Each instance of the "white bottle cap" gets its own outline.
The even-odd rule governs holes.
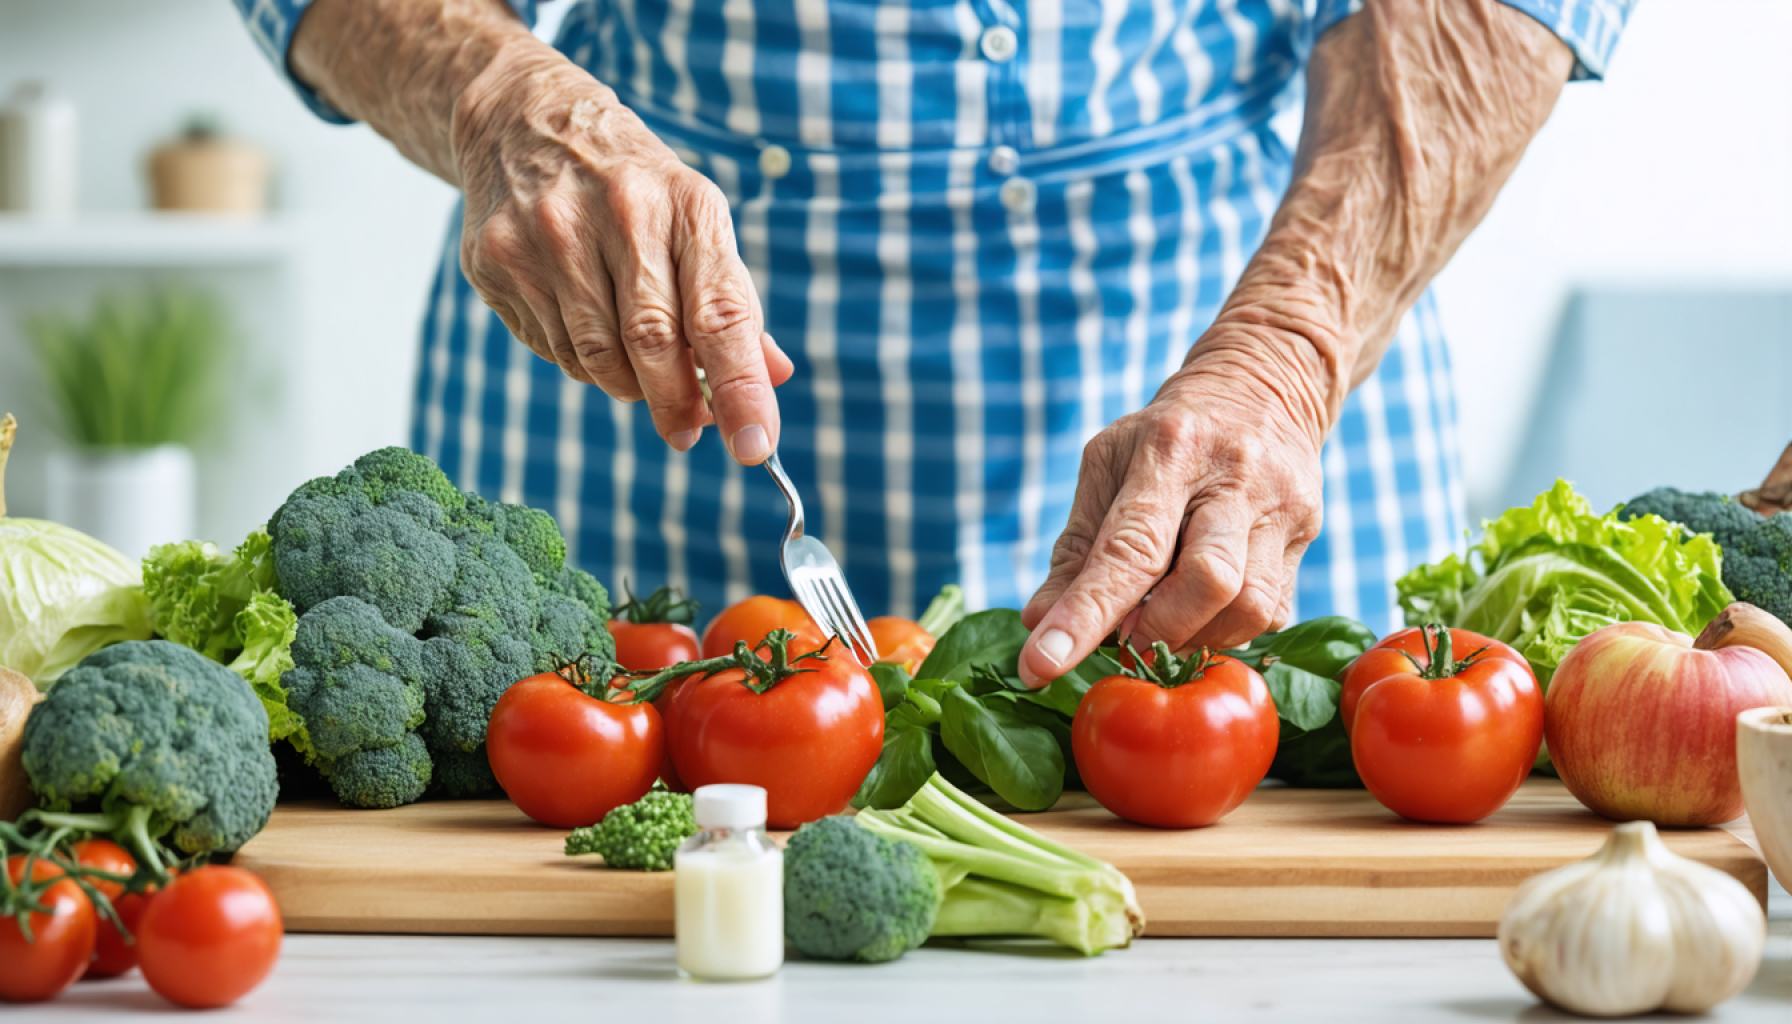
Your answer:
[[[715,784],[698,787],[693,794],[695,820],[700,829],[738,829],[764,826],[766,819],[766,791],[760,786],[737,784]]]

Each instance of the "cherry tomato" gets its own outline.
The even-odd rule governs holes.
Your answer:
[[[148,900],[137,934],[142,972],[151,989],[172,1002],[192,1009],[228,1006],[260,985],[277,961],[284,925],[274,896],[259,876],[240,868],[210,864],[182,874]]]
[[[40,1002],[54,997],[78,979],[87,968],[93,953],[97,929],[97,916],[91,902],[73,880],[64,877],[43,889],[38,899],[48,912],[32,912],[27,917],[31,938],[27,940],[15,917],[0,918],[0,1000],[11,1002]],[[61,870],[43,861],[33,862],[32,880],[45,881],[62,875]],[[7,859],[7,872],[14,885],[23,880],[25,855],[15,855]]]
[[[879,616],[869,620],[867,624],[879,655],[878,661],[897,664],[912,673],[933,649],[937,639],[915,621],[895,616]]]
[[[508,689],[495,706],[488,726],[487,745],[492,772],[510,800],[529,817],[556,828],[571,828],[594,824],[612,809],[637,800],[651,788],[665,757],[665,734],[659,714],[651,704],[614,703],[595,698],[555,673],[544,673],[520,681]]]
[[[1526,660],[1509,646],[1467,630],[1427,627],[1396,631],[1359,657],[1345,672],[1339,713],[1349,734],[1353,762],[1366,787],[1385,807],[1410,820],[1442,823],[1470,823],[1490,815],[1506,803],[1532,769],[1544,732],[1544,699]]]
[[[767,820],[773,828],[790,828],[844,810],[881,753],[884,721],[881,697],[867,670],[846,652],[830,653],[795,663],[802,671],[775,681],[763,693],[749,687],[744,673],[737,668],[681,682],[673,699],[671,746],[676,774],[691,788],[714,783],[755,784],[767,789]]]
[[[699,657],[700,649],[697,634],[688,626],[675,623],[638,623],[613,620],[607,625],[615,641],[617,663],[630,671],[651,672],[684,661],[694,660]]]
[[[795,601],[760,595],[746,598],[725,609],[710,622],[702,634],[701,655],[705,658],[724,656],[732,652],[737,642],[745,642],[750,647],[757,645],[774,629],[786,629],[796,634],[799,639],[792,643],[790,650],[792,656],[821,648],[827,640],[821,629]]]
[[[126,893],[122,884],[96,878],[88,878],[89,883],[109,900],[125,931],[121,933],[119,926],[103,915],[97,915],[97,932],[92,960],[86,971],[85,977],[104,978],[127,973],[137,965],[138,951],[134,938],[141,915],[149,899],[146,893]],[[75,861],[84,866],[122,876],[135,874],[137,864],[133,855],[113,841],[98,837],[81,840],[72,846]]]
[[[1184,660],[1164,653],[1144,656],[1143,678],[1127,675],[1108,676],[1095,683],[1083,697],[1072,721],[1072,751],[1078,772],[1090,794],[1115,815],[1135,823],[1164,828],[1187,828],[1211,825],[1240,804],[1266,776],[1277,747],[1279,723],[1273,699],[1260,674],[1232,658],[1204,653]]]

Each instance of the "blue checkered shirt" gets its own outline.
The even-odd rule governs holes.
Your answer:
[[[1343,0],[910,0],[573,0],[554,41],[726,193],[774,335],[792,355],[797,375],[778,392],[784,421],[780,457],[809,501],[810,529],[832,545],[867,610],[910,614],[945,582],[962,582],[972,607],[1018,605],[1042,579],[1072,499],[1082,444],[1105,425],[1145,403],[1213,316],[1263,234],[1291,171],[1291,150],[1272,119],[1300,99],[1303,67],[1317,36],[1359,5]],[[458,271],[459,212],[450,226],[422,333],[411,442],[471,489],[552,510],[581,564],[609,582],[679,585],[713,608],[750,592],[782,592],[777,556],[784,506],[765,474],[733,465],[712,430],[692,452],[676,454],[658,440],[644,406],[617,404],[518,345]],[[1356,615],[1380,630],[1392,623],[1391,583],[1408,565],[1449,551],[1464,531],[1456,409],[1437,311],[1427,295],[1404,320],[1380,368],[1350,396],[1323,454],[1324,528],[1299,569],[1297,613]],[[1575,51],[1577,78],[1602,74],[1633,0],[1505,0],[1553,29]],[[255,38],[280,67],[307,0],[236,0]],[[299,83],[295,87],[321,117],[344,120]],[[533,0],[511,0],[520,17],[534,21]]]

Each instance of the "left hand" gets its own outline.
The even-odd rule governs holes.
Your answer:
[[[1022,613],[1032,632],[1020,660],[1023,681],[1039,687],[1073,667],[1116,629],[1139,647],[1158,639],[1179,650],[1198,644],[1224,648],[1241,644],[1289,618],[1298,559],[1318,532],[1321,515],[1321,448],[1325,415],[1298,373],[1249,336],[1214,338],[1215,329],[1146,407],[1113,423],[1086,446],[1069,521],[1055,547],[1048,577]]]

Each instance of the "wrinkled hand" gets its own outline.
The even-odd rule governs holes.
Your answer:
[[[1161,639],[1172,648],[1235,646],[1287,621],[1299,558],[1319,530],[1321,504],[1320,448],[1324,431],[1306,405],[1289,397],[1289,375],[1256,368],[1244,345],[1230,352],[1216,345],[1211,359],[1198,352],[1144,409],[1116,421],[1086,446],[1069,521],[1055,548],[1048,578],[1023,611],[1023,620],[1033,631],[1021,658],[1022,677],[1031,686],[1043,685],[1075,665],[1116,629],[1139,646]]]
[[[778,444],[779,418],[773,387],[789,379],[792,364],[763,328],[764,318],[755,288],[738,255],[727,201],[713,183],[685,165],[603,86],[560,55],[528,48],[481,75],[456,105],[452,127],[454,157],[466,198],[461,264],[469,281],[518,339],[575,379],[592,383],[622,402],[647,401],[657,431],[674,449],[689,450],[712,419],[699,390],[694,368],[702,367],[713,393],[713,418],[735,458],[750,465],[764,460]]]

